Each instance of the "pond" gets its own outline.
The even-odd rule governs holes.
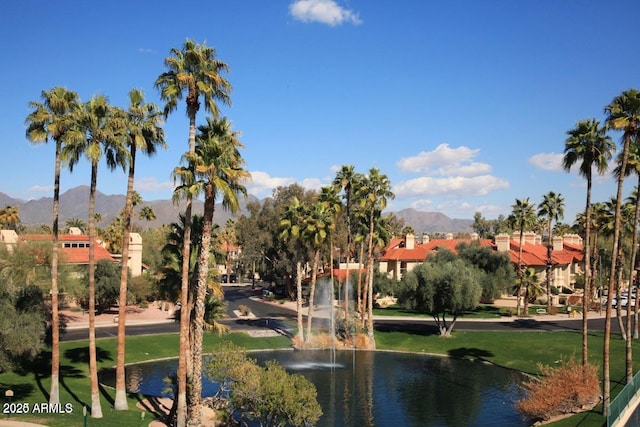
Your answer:
[[[516,411],[515,402],[520,396],[518,385],[523,377],[516,372],[480,362],[407,353],[360,351],[340,351],[336,353],[335,362],[329,351],[270,351],[250,353],[259,362],[275,359],[290,372],[299,373],[315,384],[323,413],[318,426],[387,426],[391,425],[414,426],[527,426],[531,423]],[[176,371],[177,360],[168,360],[131,365],[126,369],[129,391],[147,395],[166,396],[164,378]],[[217,385],[204,379],[203,396],[211,396],[217,391]],[[112,386],[115,382],[113,370],[101,373],[101,382]]]

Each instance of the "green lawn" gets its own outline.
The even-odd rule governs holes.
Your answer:
[[[506,308],[500,307],[496,307],[492,305],[479,305],[476,309],[464,312],[459,316],[466,318],[499,318],[503,316],[508,316],[513,314]],[[396,305],[385,308],[374,308],[374,316],[384,316],[407,317],[429,318],[433,317],[430,315],[416,312],[412,310],[402,308]]]
[[[53,427],[83,426],[84,422],[82,414],[83,404],[90,408],[90,393],[88,375],[88,341],[61,342],[61,369],[60,396],[61,403],[68,403],[72,404],[73,414],[40,415],[32,413],[34,405],[47,402],[50,385],[50,351],[45,351],[35,363],[25,368],[25,373],[8,373],[0,374],[0,402],[5,403],[4,392],[8,388],[15,392],[13,401],[29,405],[30,416],[11,417],[24,421],[29,421]],[[127,364],[156,359],[177,357],[179,336],[175,334],[129,337],[126,344]],[[103,418],[99,419],[88,418],[88,426],[147,426],[153,417],[149,414],[145,414],[145,419],[141,419],[142,412],[134,406],[143,397],[135,394],[129,395],[129,411],[111,411],[115,391],[101,386],[101,397]],[[283,336],[268,338],[253,338],[243,333],[235,333],[223,337],[248,349],[286,348],[290,346],[290,340]],[[115,366],[116,352],[116,338],[98,339],[98,369]],[[205,334],[204,349],[211,348],[222,339],[213,334]],[[7,415],[1,414],[0,420],[7,419]]]
[[[381,350],[394,350],[447,355],[461,358],[482,359],[504,367],[534,374],[538,372],[537,363],[552,365],[573,355],[579,359],[581,354],[581,333],[572,331],[542,332],[506,332],[454,331],[453,337],[448,339],[441,338],[436,335],[399,332],[376,333],[377,348]],[[73,404],[74,414],[39,416],[21,416],[19,420],[37,422],[51,426],[83,426],[82,405],[90,403],[87,370],[87,343],[83,341],[65,343],[61,344],[62,362],[61,402]],[[29,367],[29,372],[0,374],[0,391],[9,388],[15,391],[14,402],[26,402],[31,405],[47,401],[49,368],[48,361],[50,354],[45,352],[36,363]],[[164,335],[129,337],[127,343],[127,363],[177,356],[178,334]],[[111,388],[102,388],[103,419],[88,419],[89,426],[126,426],[147,425],[151,416],[147,413],[145,421],[141,420],[141,411],[135,409],[135,404],[142,396],[130,395],[129,411],[110,411],[114,392]],[[617,394],[624,384],[624,341],[613,335],[611,350],[612,358],[611,374],[613,395]],[[281,348],[289,347],[290,343],[286,337],[264,338],[253,338],[245,334],[231,334],[224,337],[248,349]],[[601,407],[592,412],[578,414],[552,425],[556,426],[602,426],[605,420],[600,414]],[[116,339],[98,339],[100,367],[112,367],[115,363]],[[601,365],[602,356],[602,333],[590,333],[590,362]],[[211,349],[220,338],[208,333],[205,337],[205,349]],[[633,354],[639,354],[640,343],[635,342]],[[640,355],[635,364],[635,370],[640,369]],[[0,419],[6,419],[6,415],[1,415]]]

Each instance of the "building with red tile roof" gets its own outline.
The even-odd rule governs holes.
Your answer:
[[[386,273],[392,278],[400,280],[404,273],[411,270],[417,265],[426,261],[428,257],[443,247],[455,253],[457,244],[464,243],[478,242],[481,247],[490,247],[499,252],[508,252],[514,267],[518,265],[518,260],[520,252],[520,244],[519,233],[515,233],[511,238],[507,233],[496,236],[495,241],[487,239],[481,239],[474,233],[469,238],[461,239],[454,239],[450,233],[443,239],[431,239],[425,233],[420,240],[410,234],[400,238],[393,239],[383,251],[379,259],[379,268],[381,272]],[[582,274],[581,264],[583,259],[582,237],[572,235],[553,237],[553,245],[551,253],[551,262],[552,286],[561,287],[574,288],[576,275]],[[542,244],[541,237],[533,233],[525,233],[523,239],[521,265],[526,268],[534,268],[541,284],[545,282],[548,259],[548,247]]]
[[[79,229],[72,227],[69,234],[65,234],[59,235],[60,261],[65,264],[82,266],[89,264],[89,236],[81,233]],[[53,236],[49,234],[23,234],[19,235],[12,230],[0,230],[0,243],[8,245],[15,245],[21,242],[53,242]],[[130,248],[129,267],[133,276],[141,275],[142,269],[142,239],[138,233],[131,233],[130,240]],[[104,260],[111,262],[119,262],[119,255],[113,255],[103,246],[98,239],[94,247],[94,255],[96,262]]]

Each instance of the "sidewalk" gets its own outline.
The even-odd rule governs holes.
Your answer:
[[[158,303],[149,303],[149,308],[141,308],[137,306],[128,306],[125,321],[126,325],[154,324],[159,323],[170,323],[174,322],[173,317],[174,310],[173,305],[165,306],[167,310],[162,310]],[[89,322],[89,316],[87,312],[83,311],[65,309],[60,311],[60,314],[64,316],[67,322],[67,329],[70,330],[88,328]],[[104,313],[95,315],[95,323],[96,327],[112,327],[118,325],[118,310],[115,308]]]

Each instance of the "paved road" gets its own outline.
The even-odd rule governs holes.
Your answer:
[[[236,286],[225,286],[225,298],[228,303],[228,312],[229,318],[220,322],[229,326],[231,330],[257,330],[274,329],[289,330],[295,326],[296,313],[284,305],[272,304],[265,304],[249,297],[259,295],[259,291],[252,290],[250,286],[240,285]],[[455,330],[513,331],[518,330],[558,331],[569,330],[582,331],[582,319],[547,320],[542,317],[524,319],[486,321],[488,320],[459,320],[455,326]],[[376,318],[375,325],[376,330],[383,331],[407,331],[426,334],[437,333],[435,322],[431,319],[413,318]],[[134,325],[127,326],[127,336],[165,333],[176,333],[180,330],[177,322],[165,323],[156,324]],[[63,341],[87,339],[87,329],[69,330],[61,337]],[[117,326],[96,327],[96,338],[117,337]],[[247,305],[255,316],[254,319],[238,319],[233,312],[238,310],[240,305]],[[604,318],[589,319],[589,330],[604,330]],[[618,323],[615,318],[612,324],[612,332],[619,332]],[[316,318],[317,323],[326,323],[326,319]]]

